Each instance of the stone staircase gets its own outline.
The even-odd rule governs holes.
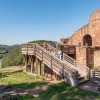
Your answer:
[[[47,45],[47,50],[42,47],[39,45],[35,43],[29,43],[27,44],[22,44],[22,54],[25,55],[34,56],[36,57],[45,64],[58,75],[69,83],[70,85],[75,86],[76,86],[81,83],[85,81],[89,80],[89,68],[86,66],[77,62],[77,61],[73,59],[67,55],[63,53],[63,57],[61,61],[58,57],[57,59],[56,53],[59,51],[57,49],[48,44]]]

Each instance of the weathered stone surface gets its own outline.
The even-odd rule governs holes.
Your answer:
[[[92,67],[96,66],[100,66],[100,48],[99,50],[100,44],[100,9],[99,9],[95,11],[91,14],[90,18],[89,23],[85,25],[78,30],[74,32],[74,33],[67,41],[66,45],[72,45],[76,46],[76,60],[80,62],[81,63],[83,63],[88,66],[92,68]],[[61,39],[61,44],[63,43],[64,39]]]
[[[79,45],[80,42],[82,47],[83,45],[84,47],[83,43],[83,37],[86,35],[90,35],[92,38],[92,46],[100,46],[100,10],[97,10],[91,14],[89,23],[85,25],[74,33],[70,38],[68,42],[69,45]]]
[[[87,64],[86,63],[86,48],[76,47],[76,58],[79,63]]]
[[[96,67],[100,66],[100,50],[96,51],[94,51],[94,67]]]

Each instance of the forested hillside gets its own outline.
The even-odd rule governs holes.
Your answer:
[[[4,47],[0,47],[0,59],[2,59],[3,55],[7,53],[8,52]]]
[[[14,45],[10,46],[6,45],[0,45],[0,58],[1,60],[3,56],[9,52],[14,48],[20,46],[18,45]]]
[[[2,60],[2,66],[1,67],[15,66],[22,65],[24,62],[23,55],[22,57],[21,50],[21,46],[14,46],[16,47],[12,48],[11,52],[10,50],[6,55],[5,54]]]
[[[21,45],[7,46],[6,45],[1,47],[4,48],[9,52],[3,56],[2,63],[2,67],[14,66],[23,65],[24,65],[24,59],[22,54],[21,53]],[[54,45],[54,42],[52,41],[40,40],[36,40],[38,41],[32,41],[28,43],[35,43],[33,42],[37,43],[42,46],[43,42],[45,41],[51,45]]]

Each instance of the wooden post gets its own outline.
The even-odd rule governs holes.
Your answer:
[[[28,60],[28,56],[26,54],[25,56],[25,72],[27,72]]]
[[[51,74],[51,80],[53,77],[53,72],[52,68],[50,72]]]
[[[28,54],[28,44],[26,44],[26,54]]]
[[[54,71],[54,80],[57,80],[57,75]]]
[[[38,58],[38,73],[39,77],[41,74],[41,70],[42,60],[41,62]]]
[[[34,68],[35,56],[31,56],[31,74],[34,73]]]
[[[63,63],[62,72],[62,79],[64,79],[64,65]]]
[[[51,72],[50,70],[51,76],[51,80],[52,78],[52,72],[53,74],[52,67],[52,61],[53,57],[51,55]]]
[[[33,55],[36,55],[36,44],[34,42],[33,47]]]
[[[43,60],[43,50],[41,51],[42,53],[42,62]]]
[[[44,63],[44,77],[46,77],[47,69],[47,67]]]
[[[45,76],[45,64],[43,62],[43,76]]]
[[[48,77],[48,73],[49,69],[47,65],[46,67],[47,73],[47,79]]]

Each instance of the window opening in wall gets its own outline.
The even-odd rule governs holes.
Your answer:
[[[89,35],[85,35],[83,38],[83,46],[92,46],[92,37]]]

